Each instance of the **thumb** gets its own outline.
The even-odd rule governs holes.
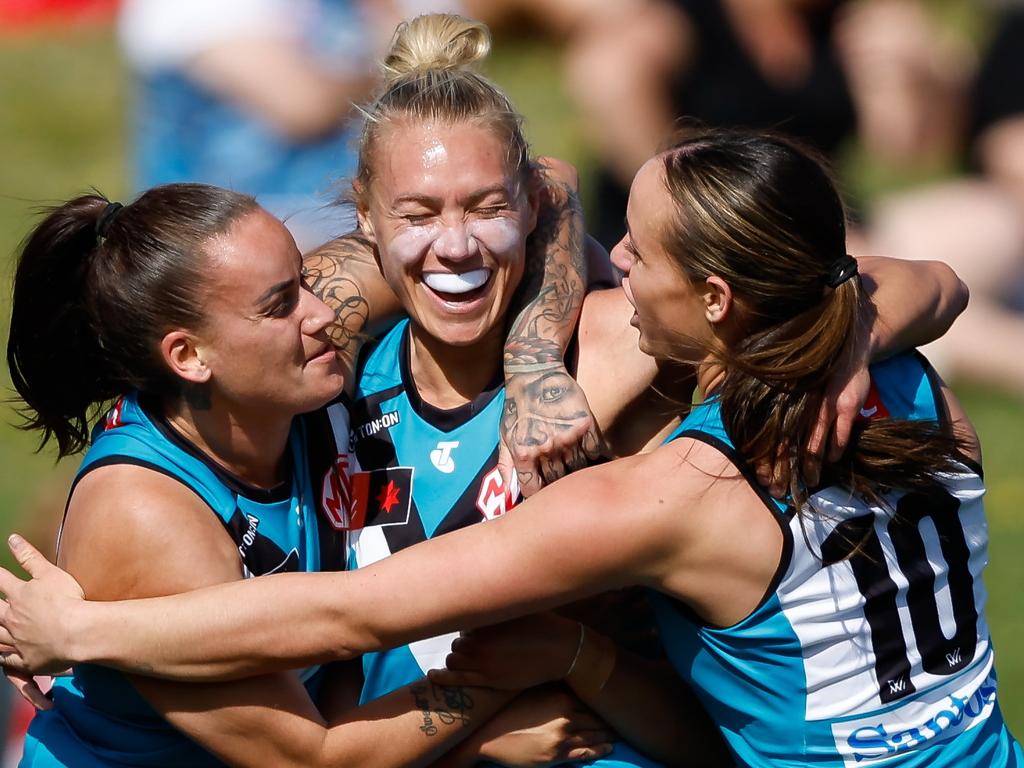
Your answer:
[[[511,452],[504,440],[499,441],[497,460],[497,468],[501,476],[504,488],[510,488],[512,479],[515,475],[515,470],[514,461]]]
[[[53,567],[45,557],[33,546],[26,540],[18,534],[12,534],[8,540],[8,546],[18,563],[28,574],[34,578],[41,576],[47,569]]]

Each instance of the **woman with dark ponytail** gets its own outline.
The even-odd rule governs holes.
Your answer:
[[[220,679],[280,668],[299,661],[343,659],[456,628],[479,627],[631,584],[651,588],[669,660],[698,696],[738,763],[751,766],[848,765],[879,759],[898,766],[1018,766],[1024,758],[1000,714],[982,579],[988,548],[978,440],[957,401],[919,354],[897,354],[869,368],[869,394],[849,446],[818,469],[807,454],[825,390],[834,373],[876,352],[886,325],[872,320],[878,287],[845,252],[845,211],[829,175],[812,154],[787,140],[756,133],[706,133],[681,141],[643,165],[631,189],[625,240],[614,250],[643,351],[659,360],[692,363],[703,401],[656,450],[582,470],[538,492],[507,515],[412,546],[368,567],[342,574],[289,575],[216,586],[160,600],[84,603],[80,586],[16,538],[14,553],[35,579],[26,583],[0,571],[0,621],[8,668],[43,670],[100,659],[121,668],[174,679]],[[445,669],[430,674],[434,684],[478,684],[502,689],[560,679],[631,743],[668,763],[693,765],[710,756],[696,731],[689,750],[664,755],[666,737],[691,724],[652,704],[611,642],[578,623],[543,634],[478,628],[456,642]],[[776,500],[756,482],[757,464],[781,464],[789,481]]]
[[[88,448],[72,487],[59,542],[59,562],[77,577],[90,598],[105,600],[165,595],[271,572],[337,570],[345,566],[346,541],[324,508],[349,486],[323,405],[339,397],[346,379],[328,330],[335,314],[305,285],[300,254],[284,226],[247,196],[195,183],[156,187],[124,207],[97,194],[79,197],[49,211],[24,244],[16,276],[7,363],[24,404],[25,426],[56,442],[60,457]],[[28,729],[22,766],[336,766],[409,766],[431,762],[486,722],[483,738],[502,748],[504,733],[543,723],[542,735],[566,757],[599,755],[612,736],[593,715],[572,714],[560,734],[547,725],[558,712],[528,712],[508,692],[415,685],[360,708],[344,686],[349,672],[296,663],[303,670],[214,685],[191,685],[127,676],[99,664],[75,665],[72,676],[59,678]],[[107,407],[107,415],[90,435],[91,427]]]

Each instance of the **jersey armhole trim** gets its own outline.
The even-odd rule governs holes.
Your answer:
[[[943,395],[939,375],[928,359],[919,351],[915,350],[915,356],[926,374],[934,402],[939,423],[948,428],[952,429],[952,421],[948,406]],[[984,472],[982,465],[974,459],[957,449],[956,454],[959,460],[983,480]]]
[[[170,472],[166,468],[154,463],[129,455],[111,454],[90,464],[75,477],[69,489],[60,526],[58,530],[56,551],[59,551],[61,536],[72,496],[77,486],[82,479],[93,471],[104,467],[120,465],[130,465],[154,471],[176,481],[191,491],[219,517],[218,513],[211,503],[190,486],[180,477]]]
[[[783,540],[778,565],[763,594],[753,609],[744,617],[728,626],[718,626],[701,619],[688,605],[672,597],[672,602],[696,625],[717,631],[728,630],[742,624],[755,614],[769,601],[776,591],[791,563],[793,548],[792,533],[789,523],[797,511],[788,503],[785,509],[780,509],[777,502],[758,482],[754,470],[735,448],[719,438],[699,430],[684,430],[673,439],[688,438],[708,444],[723,454],[740,472],[768,510],[780,529]]]

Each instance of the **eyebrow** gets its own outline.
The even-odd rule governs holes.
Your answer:
[[[466,202],[470,204],[475,203],[492,194],[499,193],[508,196],[508,186],[503,182],[498,182],[475,190],[466,196]],[[396,197],[392,203],[392,209],[404,203],[418,203],[426,206],[435,205],[440,202],[440,198],[424,194],[406,193]]]
[[[288,290],[296,283],[295,279],[291,279],[275,284],[268,289],[254,302],[256,306],[261,306],[265,304],[273,297],[277,294]]]

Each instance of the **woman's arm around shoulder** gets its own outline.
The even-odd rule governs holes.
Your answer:
[[[286,574],[216,586],[166,598],[116,603],[82,602],[76,584],[23,542],[16,545],[16,557],[37,578],[27,583],[2,570],[0,586],[9,603],[0,607],[1,640],[16,646],[21,656],[9,656],[6,663],[16,667],[22,657],[33,667],[91,661],[176,679],[219,679],[343,658],[455,629],[486,625],[632,584],[645,584],[682,597],[696,597],[711,577],[700,573],[700,556],[714,555],[707,539],[710,491],[716,476],[679,451],[691,440],[677,440],[653,452],[583,470],[543,490],[509,515],[413,546],[369,567],[346,573]],[[411,594],[406,588],[410,573],[421,583],[444,586]],[[116,623],[123,631],[111,633],[96,630]],[[452,573],[473,573],[473,579],[452,579]]]
[[[135,676],[130,680],[149,703],[179,730],[229,764],[239,766],[329,766],[348,763],[385,768],[428,764],[483,723],[514,694],[462,688],[434,686],[422,681],[360,708],[353,707],[326,722],[295,673],[284,672],[216,683],[174,682]],[[107,600],[160,596],[241,579],[239,552],[214,513],[193,492],[175,480],[143,468],[119,464],[90,472],[77,487],[65,527],[62,561],[80,578],[88,598]]]

